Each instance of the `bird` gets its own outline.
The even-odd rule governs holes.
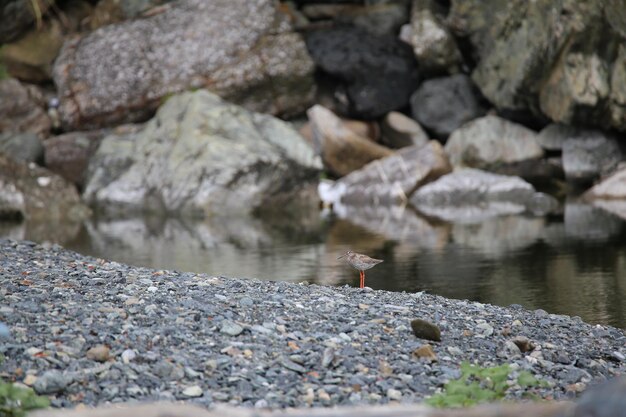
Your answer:
[[[349,250],[344,254],[337,258],[338,259],[345,258],[349,265],[356,269],[360,271],[360,288],[364,288],[365,277],[365,273],[364,271],[369,269],[382,262],[384,260],[376,259],[372,258],[366,255],[353,252],[354,251]]]

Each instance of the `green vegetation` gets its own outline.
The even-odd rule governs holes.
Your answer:
[[[464,362],[461,365],[462,376],[459,379],[446,383],[444,387],[444,392],[434,395],[426,400],[426,403],[432,406],[441,408],[454,407],[465,407],[475,405],[479,403],[497,401],[503,399],[509,386],[508,381],[512,369],[510,365],[506,364],[496,367],[484,368]],[[532,374],[526,371],[519,372],[516,382],[523,387],[532,387],[540,385],[540,381],[535,378]]]
[[[0,416],[7,417],[21,417],[25,416],[27,411],[43,408],[47,408],[50,404],[47,397],[39,396],[30,388],[24,388],[16,386],[11,383],[6,383],[0,380]],[[0,364],[4,360],[3,355],[0,353]]]
[[[49,406],[49,402],[48,398],[36,395],[32,389],[28,388],[23,388],[15,386],[11,383],[0,382],[0,415],[10,417],[21,417],[25,416],[27,411],[41,408],[45,408]]]

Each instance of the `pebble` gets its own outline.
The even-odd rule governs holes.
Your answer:
[[[71,382],[70,378],[59,371],[55,370],[45,371],[41,376],[38,376],[33,385],[34,390],[39,394],[54,394],[62,392]]]
[[[220,332],[227,335],[232,336],[237,336],[241,334],[244,330],[243,327],[236,323],[230,320],[224,320],[221,325],[221,327]]]
[[[414,356],[417,358],[426,360],[429,362],[437,361],[437,357],[431,345],[429,344],[425,344],[414,350],[412,354]]]
[[[173,271],[157,271],[87,257],[58,248],[0,239],[0,274],[3,324],[11,331],[10,343],[0,344],[5,357],[1,370],[44,395],[53,395],[53,406],[92,406],[121,401],[193,401],[206,406],[222,403],[265,409],[353,405],[421,402],[448,381],[460,377],[460,362],[467,361],[484,367],[508,363],[516,372],[527,371],[546,383],[530,389],[513,384],[507,388],[506,399],[513,400],[529,395],[559,400],[578,397],[591,384],[626,372],[626,337],[623,331],[609,326],[590,325],[571,317],[444,298],[425,293],[411,294],[343,287],[330,287],[211,276]],[[45,274],[46,279],[31,279],[31,285],[20,285],[25,273],[33,277]],[[412,352],[422,349],[431,360],[416,360]],[[94,355],[93,348],[109,349],[108,355]],[[506,346],[510,355],[501,356]]]
[[[106,362],[109,358],[110,348],[104,345],[97,345],[90,349],[86,353],[86,357],[91,360],[99,362]]]
[[[441,333],[439,327],[425,320],[421,319],[413,319],[410,324],[414,334],[416,337],[428,340],[437,341],[441,341]]]
[[[203,395],[203,391],[201,387],[197,385],[196,385],[185,388],[182,392],[183,396],[190,398],[200,397]]]

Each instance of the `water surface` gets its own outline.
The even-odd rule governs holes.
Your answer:
[[[296,282],[305,281],[327,285],[358,285],[358,273],[336,258],[350,248],[385,261],[366,273],[366,284],[372,288],[396,291],[425,291],[453,298],[472,300],[499,305],[520,304],[531,309],[544,308],[547,312],[581,316],[587,322],[609,324],[626,329],[626,229],[622,219],[601,209],[577,203],[565,205],[563,215],[552,217],[505,216],[487,219],[478,223],[450,223],[424,217],[409,209],[378,211],[369,209],[346,214],[351,220],[341,219],[329,213],[318,212],[287,222],[282,219],[224,218],[195,221],[175,219],[93,219],[81,225],[0,225],[0,233],[6,237],[55,242],[81,253],[134,265],[235,277],[249,277]]]

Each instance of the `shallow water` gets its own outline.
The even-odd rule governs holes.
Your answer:
[[[196,222],[173,219],[95,219],[81,225],[63,225],[46,229],[30,225],[0,225],[2,236],[40,241],[54,241],[78,252],[130,264],[227,276],[318,283],[328,285],[358,285],[358,273],[336,258],[350,248],[385,261],[366,273],[366,284],[372,288],[396,291],[425,291],[453,298],[468,299],[500,305],[520,304],[531,309],[541,308],[549,312],[580,316],[590,323],[603,323],[626,328],[626,228],[623,220],[601,209],[576,203],[565,205],[563,215],[551,218],[515,216],[491,218],[476,224],[449,223],[425,218],[409,209],[390,211],[367,211],[347,213],[351,220],[340,219],[329,213],[314,213],[292,222],[239,218],[222,218]]]

